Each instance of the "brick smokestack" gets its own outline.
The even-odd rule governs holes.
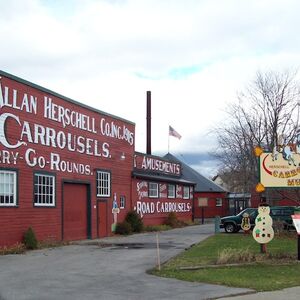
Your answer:
[[[149,155],[151,155],[151,91],[147,91],[147,103],[146,120],[147,133],[146,140],[147,146],[146,153]]]

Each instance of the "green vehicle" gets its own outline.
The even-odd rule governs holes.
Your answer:
[[[233,233],[238,232],[241,228],[242,219],[244,213],[249,213],[251,228],[255,227],[255,220],[258,213],[257,208],[247,208],[238,214],[234,216],[228,216],[220,218],[220,228],[224,228],[226,233]],[[272,216],[273,222],[276,221],[282,222],[284,229],[288,230],[294,228],[292,220],[291,215],[293,215],[295,210],[300,208],[295,206],[275,206],[270,208],[271,212],[270,213],[271,218]]]

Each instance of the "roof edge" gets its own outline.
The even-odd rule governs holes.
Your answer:
[[[135,125],[135,122],[130,121],[124,118],[113,115],[100,110],[67,97],[60,94],[44,87],[21,78],[6,72],[2,70],[0,70],[0,76],[4,76],[8,78],[23,84],[47,93],[71,103],[82,107],[93,111],[104,115],[110,117],[114,118],[132,125]]]
[[[163,174],[153,174],[142,172],[132,171],[132,177],[147,179],[158,180],[163,180],[167,182],[177,182],[183,184],[196,185],[196,183],[192,181],[191,181],[178,177],[167,176]]]

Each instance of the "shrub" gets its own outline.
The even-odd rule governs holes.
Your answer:
[[[161,225],[150,225],[144,226],[144,231],[147,232],[153,232],[164,231],[169,230],[172,228],[168,225],[163,224]]]
[[[273,221],[273,225],[274,233],[278,235],[281,235],[282,232],[283,234],[284,230],[284,222],[278,219],[274,219]]]
[[[137,212],[135,211],[129,211],[126,216],[125,221],[129,223],[131,226],[133,232],[138,233],[143,231],[143,222],[141,218]]]
[[[132,229],[131,224],[126,221],[122,221],[124,222],[117,223],[115,233],[123,235],[127,235],[132,233]]]
[[[71,243],[67,241],[58,241],[51,239],[45,239],[47,240],[39,241],[38,243],[38,247],[39,249],[48,248],[53,248],[62,246],[67,245],[68,245]]]
[[[180,221],[179,221],[175,212],[170,212],[167,217],[166,222],[165,220],[165,224],[172,227],[173,228],[180,227]]]
[[[0,255],[17,254],[21,254],[25,252],[26,251],[25,246],[23,243],[17,243],[17,244],[10,246],[8,246],[0,247]]]
[[[198,221],[187,220],[183,220],[181,221],[180,221],[182,225],[183,226],[187,226],[200,225],[200,222]]]
[[[293,253],[287,253],[283,252],[277,253],[256,253],[252,251],[248,248],[244,249],[237,249],[225,248],[218,253],[217,262],[215,263],[220,264],[236,264],[256,262],[260,262],[273,261],[271,260],[277,261],[288,262],[296,259],[296,255]]]
[[[24,242],[26,249],[37,249],[38,245],[37,239],[33,230],[30,226],[24,234]]]
[[[248,248],[244,249],[236,249],[226,248],[222,250],[221,250],[218,255],[217,264],[221,264],[240,263],[244,263],[257,261],[256,260],[255,254]]]

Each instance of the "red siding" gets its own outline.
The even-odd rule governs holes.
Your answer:
[[[294,200],[288,199],[283,199],[279,201],[278,205],[281,206],[298,206],[299,204],[300,203]]]
[[[178,188],[175,198],[168,198],[167,193],[167,187],[168,183],[164,182],[163,181],[159,182],[160,190],[158,198],[149,198],[148,193],[148,185],[149,181],[144,179],[132,179],[132,191],[133,207],[141,216],[145,225],[153,225],[162,224],[165,222],[169,212],[176,212],[177,216],[179,220],[192,220],[192,195],[190,199],[183,199],[182,193],[182,185],[179,185],[181,192],[178,193]]]
[[[98,237],[104,237],[108,235],[108,228],[107,221],[108,214],[107,207],[107,202],[98,201],[98,228],[97,226],[98,233]]]
[[[213,218],[216,216],[224,216],[228,214],[228,204],[226,199],[225,201],[226,193],[212,193],[208,192],[204,193],[195,192],[194,195],[194,217],[197,218]],[[208,200],[208,206],[203,208],[198,206],[198,198],[207,198]],[[221,198],[222,200],[222,206],[216,206],[216,198]],[[202,214],[203,211],[203,216]]]
[[[63,234],[64,240],[75,240],[86,239],[88,231],[88,199],[87,186],[83,184],[79,184],[75,183],[72,184],[68,183],[64,183],[63,188]]]
[[[274,196],[269,196],[269,201],[273,201],[273,202],[269,203],[272,205],[281,206],[299,206],[300,202],[298,201],[299,197],[294,191],[287,191],[283,190],[278,193],[274,192]],[[261,200],[262,195],[254,191],[253,191],[251,195],[251,207],[258,207],[262,199]]]
[[[113,194],[116,193],[118,199],[123,194],[129,201],[131,193],[131,174],[133,162],[134,142],[133,143],[135,127],[133,123],[87,108],[76,103],[67,101],[61,97],[12,79],[2,75],[1,84],[3,100],[5,97],[5,89],[9,89],[9,105],[5,105],[0,108],[0,118],[2,115],[2,122],[6,112],[10,114],[5,123],[5,135],[8,142],[16,147],[6,148],[0,136],[0,169],[15,169],[18,174],[18,207],[0,207],[0,246],[10,245],[21,241],[23,234],[28,227],[32,226],[39,240],[49,239],[62,240],[62,181],[79,181],[84,182],[90,186],[91,194],[91,205],[90,209],[91,223],[91,235],[93,239],[98,236],[97,204],[96,189],[96,169],[104,169],[111,172],[111,187],[112,193],[110,197],[100,198],[107,201],[108,210],[107,221],[107,235],[111,234],[112,215],[111,211]],[[55,207],[34,207],[33,183],[34,173],[41,171],[55,175],[56,181],[56,196]],[[81,128],[63,124],[62,119],[58,121],[45,117],[45,96],[52,99],[55,112],[54,117],[58,119],[59,107],[83,115]],[[20,109],[25,93],[29,99],[31,95],[37,98],[37,113]],[[71,142],[77,141],[77,150],[68,149],[68,144],[61,140],[52,138],[59,135],[71,136]],[[13,107],[13,90],[17,91],[16,105]],[[44,138],[43,131],[47,132],[50,136],[47,142]],[[112,127],[119,129],[113,137]],[[118,215],[119,220],[124,216],[125,212]],[[40,159],[41,167],[34,159]],[[26,145],[15,145],[25,141]],[[3,152],[10,158],[4,159]],[[126,158],[121,160],[122,152]],[[22,142],[20,138],[23,130],[23,137]],[[68,163],[69,170],[65,169]],[[13,157],[18,157],[14,162]],[[60,159],[60,164],[55,162]],[[62,144],[60,149],[58,143]]]

